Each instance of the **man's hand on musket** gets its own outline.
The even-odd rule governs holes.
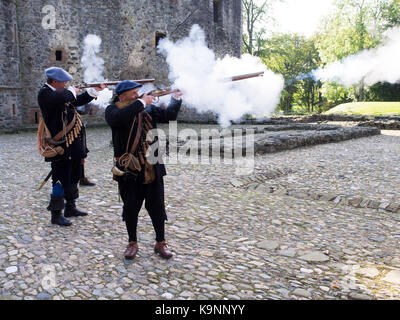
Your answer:
[[[157,99],[155,97],[147,94],[144,94],[141,99],[144,101],[145,101],[146,105],[146,106],[151,105],[154,101],[154,99]]]
[[[102,91],[103,90],[108,86],[103,83],[101,84],[99,85],[101,86],[95,87],[96,92],[97,91]]]

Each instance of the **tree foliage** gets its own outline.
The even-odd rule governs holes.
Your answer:
[[[293,113],[297,107],[306,112],[322,111],[341,103],[356,101],[389,101],[400,100],[399,88],[400,84],[379,83],[367,88],[362,81],[357,85],[347,88],[336,83],[328,82],[322,83],[307,75],[313,70],[357,53],[362,50],[377,47],[382,41],[386,30],[400,25],[400,0],[335,0],[333,10],[323,20],[317,33],[311,38],[306,38],[298,34],[282,34],[276,33],[266,37],[267,22],[273,21],[273,3],[280,0],[242,0],[244,29],[243,38],[243,51],[261,57],[268,68],[277,73],[282,74],[285,79],[285,86],[279,107],[287,113]]]
[[[290,113],[294,102],[298,102],[296,98],[301,101],[311,108],[313,108],[315,100],[315,88],[316,82],[309,77],[307,78],[308,73],[318,67],[320,60],[319,55],[313,40],[307,39],[303,36],[296,34],[277,34],[267,41],[265,53],[263,60],[267,67],[273,71],[282,74],[285,80],[285,89],[282,95],[281,107],[285,112]],[[299,95],[295,96],[298,91],[302,91]]]
[[[396,20],[395,17],[399,15],[394,10],[397,6],[393,0],[335,0],[335,11],[325,18],[320,31],[318,32],[316,41],[321,58],[324,64],[340,60],[349,55],[355,54],[361,50],[373,48],[379,45],[382,39],[383,31]],[[330,83],[324,85],[329,93],[338,92],[337,97],[333,94],[325,97],[334,104],[343,103],[345,88],[338,89],[339,85]],[[366,89],[362,80],[358,85],[347,89],[347,97],[359,101],[364,101],[366,98]],[[329,84],[333,87],[328,90]]]
[[[263,22],[274,19],[271,14],[271,10],[273,3],[278,0],[265,0],[261,2],[254,0],[242,0],[243,10],[243,24],[244,30],[242,38],[243,44],[243,52],[258,56],[262,56],[264,52],[263,49],[265,42],[265,38],[266,30],[262,26]]]

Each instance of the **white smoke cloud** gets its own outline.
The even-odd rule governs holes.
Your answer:
[[[174,43],[167,39],[161,40],[158,49],[166,58],[170,70],[169,77],[173,88],[179,88],[184,94],[184,100],[187,105],[196,108],[198,112],[211,111],[219,114],[220,124],[225,127],[230,125],[230,120],[237,120],[246,113],[250,113],[260,117],[272,114],[279,102],[284,83],[283,77],[268,70],[259,58],[245,54],[240,59],[228,56],[222,59],[216,59],[214,52],[207,47],[204,31],[197,25],[193,25],[190,32],[189,36]],[[236,75],[250,73],[263,71],[265,76],[236,82],[221,81],[222,79]]]
[[[84,79],[85,83],[98,83],[107,81],[102,75],[104,68],[104,60],[100,57],[98,55],[102,41],[100,37],[94,34],[90,34],[85,37],[84,42],[84,50],[83,55],[81,60],[81,64],[84,70]],[[92,101],[92,103],[104,108],[108,105],[111,100],[113,95],[113,91],[107,88],[102,91],[96,99]]]
[[[400,80],[400,61],[399,57],[400,47],[400,27],[389,30],[386,34],[387,38],[384,44],[376,49],[364,50],[359,53],[347,57],[340,61],[335,62],[322,69],[318,69],[312,73],[318,79],[326,81],[335,81],[346,86],[350,86],[359,83],[362,79],[367,86],[373,85],[378,82],[384,82],[395,83]]]

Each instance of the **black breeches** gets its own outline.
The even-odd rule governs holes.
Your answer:
[[[153,183],[147,185],[130,181],[122,181],[118,182],[120,194],[124,204],[123,209],[123,220],[125,221],[129,237],[129,241],[137,241],[137,236],[136,232],[138,219],[138,215],[144,200],[145,202],[145,207],[149,214],[156,233],[156,241],[163,241],[165,236],[164,226],[167,219],[165,210],[164,199],[164,191],[163,178],[157,178]]]
[[[61,159],[63,160],[55,161],[51,162],[52,174],[52,178],[53,186],[59,181],[62,185],[64,189],[70,186],[78,183],[81,176],[81,159],[75,160]]]

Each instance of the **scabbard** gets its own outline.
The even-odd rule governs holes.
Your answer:
[[[50,178],[52,174],[52,170],[50,170],[50,171],[46,177],[41,183],[39,186],[40,187],[36,190],[38,191],[42,189],[42,188],[47,182]]]

